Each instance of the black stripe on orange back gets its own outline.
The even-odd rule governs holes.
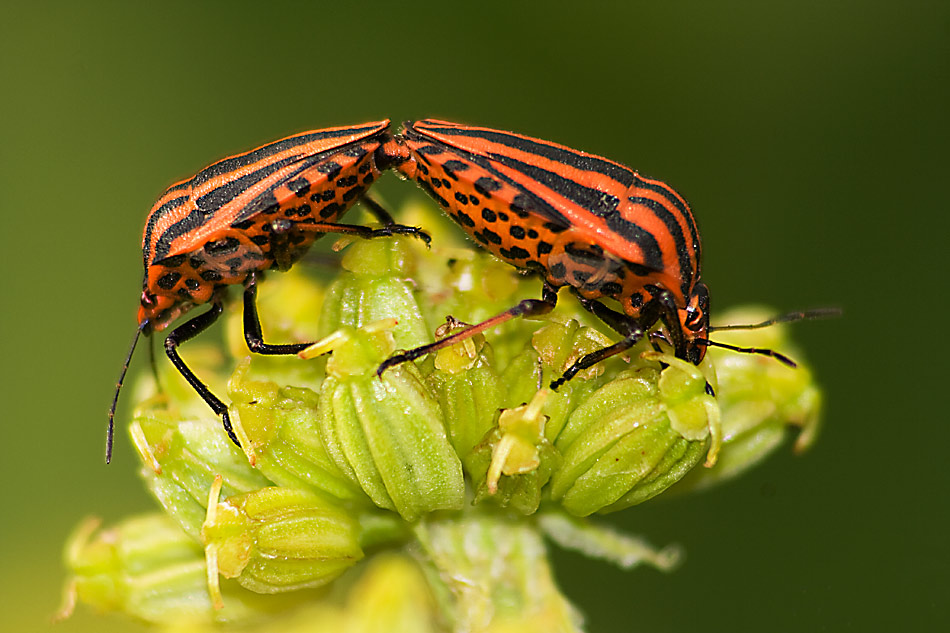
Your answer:
[[[202,226],[210,216],[196,206],[189,214],[177,222],[173,224],[161,234],[156,243],[153,255],[153,263],[158,263],[168,255],[172,242],[179,237]]]
[[[189,179],[175,184],[171,186],[163,193],[161,197],[166,197],[169,193],[190,187],[193,181],[193,177]]]
[[[198,198],[194,209],[186,216],[166,229],[156,242],[154,253],[154,261],[159,261],[168,255],[172,243],[179,238],[203,226],[214,219],[216,213],[223,206],[260,181],[294,162],[305,161],[307,157],[295,156],[271,164],[255,172],[229,182]],[[264,203],[252,204],[271,193],[275,187],[283,183],[282,179],[243,208],[242,213],[234,222],[239,222],[246,219],[243,214],[247,213],[248,217],[262,210],[259,205]],[[294,172],[291,177],[310,166],[308,162]]]
[[[605,217],[612,212],[616,212],[619,201],[616,197],[593,188],[588,187],[554,172],[513,158],[507,155],[491,153],[490,159],[512,169],[541,184],[554,192],[600,217]]]
[[[338,149],[309,157],[300,165],[284,177],[273,183],[264,191],[247,203],[238,214],[232,224],[243,221],[278,204],[273,192],[277,189],[323,161],[330,156],[338,155]]]
[[[316,141],[361,134],[376,130],[380,126],[366,126],[364,127],[346,128],[335,130],[326,130],[305,133],[285,138],[247,153],[234,156],[224,159],[198,172],[193,179],[194,185],[198,186],[210,180],[246,166],[250,165],[299,146]]]
[[[436,125],[427,125],[419,132],[423,134],[429,131],[450,136],[457,136],[480,139],[531,154],[581,170],[602,174],[628,187],[634,182],[635,173],[628,168],[595,155],[584,153],[536,139],[498,130],[479,128],[469,128],[443,127]]]
[[[149,216],[146,225],[143,243],[143,260],[146,267],[149,265],[151,254],[151,238],[155,227],[166,214],[178,208],[189,200],[189,196],[186,195],[166,201],[159,208],[154,210]],[[175,188],[181,188],[180,186]]]
[[[654,270],[663,270],[662,253],[658,243],[650,232],[622,217],[617,209],[618,199],[602,192],[586,187],[552,172],[524,163],[503,155],[492,154],[492,159],[540,183],[605,220],[609,229],[620,235],[626,240],[635,243],[643,252],[645,260],[642,264]],[[572,223],[541,196],[531,191],[493,166],[488,158],[471,154],[454,146],[449,146],[407,128],[405,137],[410,140],[427,143],[434,142],[439,146],[476,164],[504,182],[510,184],[533,202],[530,211],[568,229]]]
[[[664,270],[662,252],[658,243],[652,234],[635,223],[622,217],[618,209],[619,200],[613,196],[592,188],[587,187],[553,172],[514,159],[504,155],[492,154],[492,159],[538,182],[598,217],[603,218],[610,230],[621,236],[624,240],[634,243],[642,250],[644,257],[642,264],[655,270]]]
[[[656,217],[662,221],[674,242],[680,269],[681,287],[681,292],[684,297],[689,297],[693,280],[693,270],[690,255],[682,229],[674,214],[660,202],[653,199],[641,197],[628,197],[630,203],[647,207]]]
[[[684,217],[690,232],[691,241],[697,262],[701,261],[701,242],[697,228],[692,214],[688,207],[676,192],[670,186],[660,182],[647,182],[638,176],[635,187],[649,190],[658,193],[668,200],[671,204],[677,208]]]
[[[289,157],[267,165],[260,169],[235,180],[229,181],[201,196],[195,200],[195,208],[185,217],[170,226],[159,236],[152,254],[153,262],[159,261],[168,255],[172,242],[184,235],[199,228],[211,220],[219,209],[249,188],[273,173],[288,165],[307,159],[307,155]]]
[[[195,201],[198,208],[209,214],[213,213],[236,198],[245,191],[274,173],[292,164],[307,160],[310,156],[304,155],[295,155],[273,162],[253,172],[229,181],[197,198]]]
[[[529,211],[565,228],[570,226],[569,220],[551,205],[516,181],[493,166],[487,158],[471,154],[459,148],[446,145],[414,132],[414,130],[407,128],[404,137],[409,140],[428,144],[434,142],[438,149],[455,154],[476,165],[490,174],[496,179],[513,187],[522,195],[529,199],[530,205],[522,205],[522,210]],[[418,152],[418,147],[416,152],[427,164],[441,167],[442,161],[427,159]],[[437,200],[442,197],[430,188],[426,190]],[[483,195],[491,194],[487,190],[478,192]],[[497,191],[501,187],[492,187],[492,191]]]

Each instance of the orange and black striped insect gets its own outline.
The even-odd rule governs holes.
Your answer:
[[[630,348],[660,322],[666,329],[659,335],[672,345],[678,357],[699,365],[709,345],[720,345],[709,340],[709,292],[701,276],[701,239],[687,201],[666,183],[647,178],[619,163],[558,144],[510,132],[429,119],[406,123],[392,148],[399,153],[390,157],[399,173],[417,182],[472,238],[499,258],[521,269],[538,272],[543,278],[542,299],[526,299],[502,313],[434,343],[393,355],[378,368],[378,375],[393,366],[423,356],[516,317],[546,314],[556,306],[558,288],[569,286],[583,307],[624,337],[619,342],[581,357],[550,385],[555,389],[581,371]],[[769,355],[789,364],[793,362],[772,350],[734,349]],[[601,298],[617,300],[622,312],[602,304]]]
[[[106,460],[111,461],[115,409],[121,387],[139,336],[163,330],[180,315],[201,304],[209,303],[211,308],[174,329],[165,340],[165,350],[172,363],[218,416],[232,441],[239,445],[231,426],[227,408],[185,364],[177,351],[178,346],[208,328],[222,314],[225,289],[234,284],[244,284],[244,335],[250,350],[262,354],[295,354],[309,345],[305,343],[271,345],[263,341],[256,305],[256,285],[260,274],[267,269],[288,270],[307,250],[315,239],[326,233],[347,233],[366,238],[412,233],[428,242],[428,236],[419,229],[395,224],[389,214],[363,195],[379,176],[395,151],[381,149],[393,141],[387,120],[351,126],[331,128],[301,133],[216,162],[188,179],[171,186],[156,202],[147,217],[142,244],[145,273],[138,317],[139,325],[120,376],[109,414]],[[384,226],[378,229],[339,223],[339,218],[360,199]]]

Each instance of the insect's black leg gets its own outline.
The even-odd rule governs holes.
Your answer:
[[[579,372],[589,368],[614,355],[622,353],[637,343],[645,335],[645,330],[638,321],[626,315],[613,310],[596,301],[580,298],[582,306],[624,337],[620,342],[614,344],[587,354],[579,359],[568,368],[561,377],[551,382],[551,388],[555,390],[571,379]]]
[[[257,288],[257,276],[253,272],[248,278],[244,292],[244,309],[243,318],[244,336],[249,349],[253,352],[264,355],[294,355],[313,344],[311,343],[279,344],[268,344],[263,341],[262,329],[256,306]]]
[[[207,387],[187,366],[178,354],[177,347],[207,329],[219,318],[223,311],[222,305],[215,301],[207,311],[186,322],[172,331],[165,340],[165,350],[168,357],[179,372],[189,383],[214,412],[221,417],[224,428],[232,442],[240,448],[240,443],[235,435],[229,418],[227,406],[210,391]]]
[[[640,314],[646,314],[646,318],[650,318],[654,322],[661,319],[667,327],[668,333],[674,347],[675,355],[680,359],[688,360],[686,337],[683,332],[678,317],[678,309],[672,296],[668,291],[660,291],[643,309]],[[709,395],[715,397],[716,393],[711,384],[707,381],[704,391]]]
[[[671,292],[665,290],[661,290],[654,294],[652,299],[645,304],[641,310],[639,322],[647,329],[658,321],[662,321],[666,328],[671,342],[674,348],[676,357],[687,360],[687,341],[678,317],[678,308]]]
[[[584,308],[602,321],[612,329],[622,336],[628,336],[633,326],[638,326],[637,321],[625,314],[612,309],[595,300],[586,299],[578,295],[579,301]]]
[[[382,225],[387,226],[395,225],[395,221],[391,214],[377,201],[368,195],[364,195],[360,200],[360,204],[364,206]]]
[[[557,304],[557,289],[550,285],[545,283],[542,289],[542,298],[521,300],[517,305],[482,322],[471,326],[433,343],[425,345],[393,355],[379,366],[376,373],[379,377],[388,369],[405,362],[413,360],[457,343],[514,318],[519,317],[539,316],[550,312]]]
[[[323,233],[334,233],[355,235],[364,239],[371,239],[381,237],[390,237],[396,235],[409,235],[422,240],[428,245],[431,241],[431,237],[421,228],[397,224],[388,225],[375,229],[359,225],[336,223],[326,223],[304,224],[297,223],[292,227],[296,230]]]

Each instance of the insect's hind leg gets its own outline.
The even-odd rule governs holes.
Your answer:
[[[209,310],[195,317],[174,329],[165,340],[164,344],[166,353],[174,366],[212,410],[215,414],[221,417],[224,428],[232,442],[237,446],[241,446],[233,430],[226,405],[210,391],[206,385],[189,369],[178,353],[177,349],[179,345],[193,338],[211,326],[222,314],[223,308],[220,302],[216,301],[211,304]]]
[[[524,299],[514,306],[486,320],[453,334],[433,343],[425,345],[391,356],[378,367],[376,372],[379,377],[388,369],[405,362],[414,360],[457,343],[514,318],[521,317],[537,316],[549,313],[555,308],[557,301],[557,289],[550,285],[545,283],[542,289],[542,299]]]

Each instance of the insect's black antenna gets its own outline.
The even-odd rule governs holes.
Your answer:
[[[793,368],[797,367],[797,363],[785,355],[771,349],[751,347],[741,347],[700,338],[697,338],[693,340],[700,345],[719,347],[741,353],[757,354],[767,356],[775,359],[787,366]]]
[[[144,321],[137,329],[134,336],[118,380],[116,386],[114,397],[111,405],[108,417],[107,443],[106,450],[106,464],[110,463],[113,449],[114,429],[114,417],[117,405],[118,397],[130,364],[131,358],[141,334],[149,321]]]
[[[715,326],[710,326],[708,331],[717,331],[747,329],[757,329],[767,327],[779,323],[784,323],[805,320],[810,320],[840,317],[843,311],[839,308],[820,308],[811,310],[790,312],[769,319],[755,324],[735,324]]]

